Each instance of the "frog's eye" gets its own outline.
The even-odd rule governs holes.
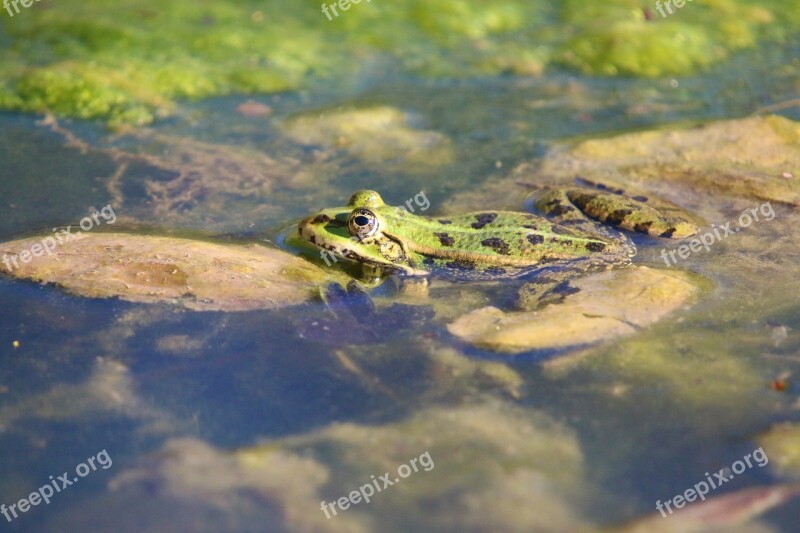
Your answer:
[[[356,209],[351,214],[348,221],[348,230],[351,235],[358,236],[360,240],[373,235],[377,232],[379,226],[379,221],[375,214],[369,210],[365,209]]]

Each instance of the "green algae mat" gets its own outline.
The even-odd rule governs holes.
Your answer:
[[[33,112],[50,111],[64,116],[101,119],[113,126],[144,124],[177,113],[178,101],[234,93],[267,93],[301,89],[321,83],[346,84],[369,63],[388,56],[404,71],[427,76],[460,78],[510,73],[529,76],[557,66],[605,76],[644,76],[683,75],[722,61],[739,49],[783,42],[800,19],[800,2],[772,0],[755,5],[739,0],[717,0],[695,3],[668,17],[639,0],[613,0],[589,3],[574,0],[556,4],[542,1],[417,0],[399,3],[378,1],[354,5],[334,20],[322,12],[319,1],[280,2],[276,1],[232,3],[216,0],[146,2],[138,0],[116,2],[112,10],[101,0],[60,0],[57,5],[39,3],[0,19],[5,42],[0,53],[0,108]]]

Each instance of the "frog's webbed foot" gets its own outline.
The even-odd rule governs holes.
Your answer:
[[[570,285],[570,281],[583,276],[588,273],[601,271],[611,266],[614,262],[599,261],[592,257],[588,257],[574,261],[567,265],[547,267],[540,269],[529,275],[525,276],[525,280],[517,292],[517,298],[515,302],[515,307],[521,310],[535,310],[550,304],[560,303],[569,295],[576,293],[579,289]]]
[[[550,304],[557,303],[561,303],[565,297],[580,290],[569,285],[569,280],[556,280],[546,277],[542,277],[544,278],[531,280],[523,285],[518,291],[515,307],[519,309],[528,311],[538,309]]]
[[[697,233],[697,227],[687,214],[675,205],[662,201],[653,201],[643,196],[627,197],[620,189],[614,189],[597,184],[594,188],[585,188],[547,189],[533,193],[531,199],[535,208],[546,216],[566,226],[572,226],[585,231],[602,232],[612,237],[614,230],[596,226],[586,226],[587,216],[597,221],[632,232],[644,233],[658,237],[682,238]]]
[[[346,315],[359,317],[366,322],[368,318],[375,315],[376,311],[375,305],[367,292],[354,280],[350,280],[345,288],[338,283],[331,283],[324,287],[320,287],[320,295],[327,308],[336,316],[340,318]]]

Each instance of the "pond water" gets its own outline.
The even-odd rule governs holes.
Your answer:
[[[766,486],[769,498],[798,480],[800,436],[776,438],[774,428],[800,423],[800,308],[797,285],[800,263],[797,204],[773,202],[773,217],[675,265],[700,287],[686,303],[626,335],[592,344],[512,353],[472,344],[447,327],[462,316],[490,305],[509,311],[512,291],[507,283],[433,283],[428,298],[398,294],[384,285],[372,293],[377,310],[329,308],[319,299],[273,309],[199,312],[170,301],[151,303],[84,297],[52,285],[0,276],[0,503],[18,510],[0,519],[1,529],[15,531],[567,531],[635,527],[635,521],[659,516],[656,506],[720,472],[731,479],[709,493],[709,498]],[[548,155],[584,140],[655,129],[682,129],[714,121],[756,116],[766,107],[797,98],[800,81],[800,44],[791,37],[746,48],[697,72],[651,78],[586,74],[555,63],[532,77],[515,71],[458,77],[410,71],[392,57],[357,55],[358,74],[316,78],[279,92],[217,94],[193,101],[178,98],[176,110],[148,125],[111,129],[103,117],[86,120],[58,112],[54,119],[8,107],[0,115],[0,239],[48,235],[110,205],[116,218],[93,229],[234,243],[256,242],[271,248],[300,217],[344,203],[356,189],[377,189],[388,204],[400,205],[425,192],[425,215],[442,216],[463,210],[521,209],[528,188],[492,189],[524,175],[525,184],[535,184]],[[765,202],[708,187],[701,193],[678,189],[670,198],[717,226]],[[758,517],[724,524],[736,531],[795,531],[800,517],[800,498],[789,499]],[[664,269],[660,253],[679,244],[638,235],[636,264]],[[16,43],[18,29],[39,15],[32,10],[4,20],[3,42]],[[691,530],[690,503],[655,524],[670,530]],[[719,503],[718,513],[733,517],[737,508],[756,513],[753,495],[742,503]],[[51,496],[24,512],[18,502],[35,491]],[[800,121],[800,106],[783,105],[773,112]],[[724,470],[748,455],[748,468]],[[314,16],[290,9],[298,24]],[[556,321],[576,320],[566,311]],[[699,519],[713,531],[723,526]]]

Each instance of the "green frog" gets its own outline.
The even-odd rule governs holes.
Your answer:
[[[346,206],[324,209],[303,219],[298,226],[299,239],[320,249],[323,259],[342,257],[362,264],[366,276],[396,273],[404,277],[437,277],[455,280],[480,280],[516,277],[535,271],[528,297],[537,299],[566,280],[586,272],[629,264],[636,251],[634,243],[617,228],[663,237],[680,238],[697,232],[694,224],[676,208],[665,203],[659,209],[648,204],[648,198],[625,196],[621,191],[599,185],[562,189],[543,189],[532,194],[526,203],[540,213],[486,210],[452,216],[431,217],[414,214],[405,208],[386,205],[378,193],[371,190],[361,190],[353,194]]]

